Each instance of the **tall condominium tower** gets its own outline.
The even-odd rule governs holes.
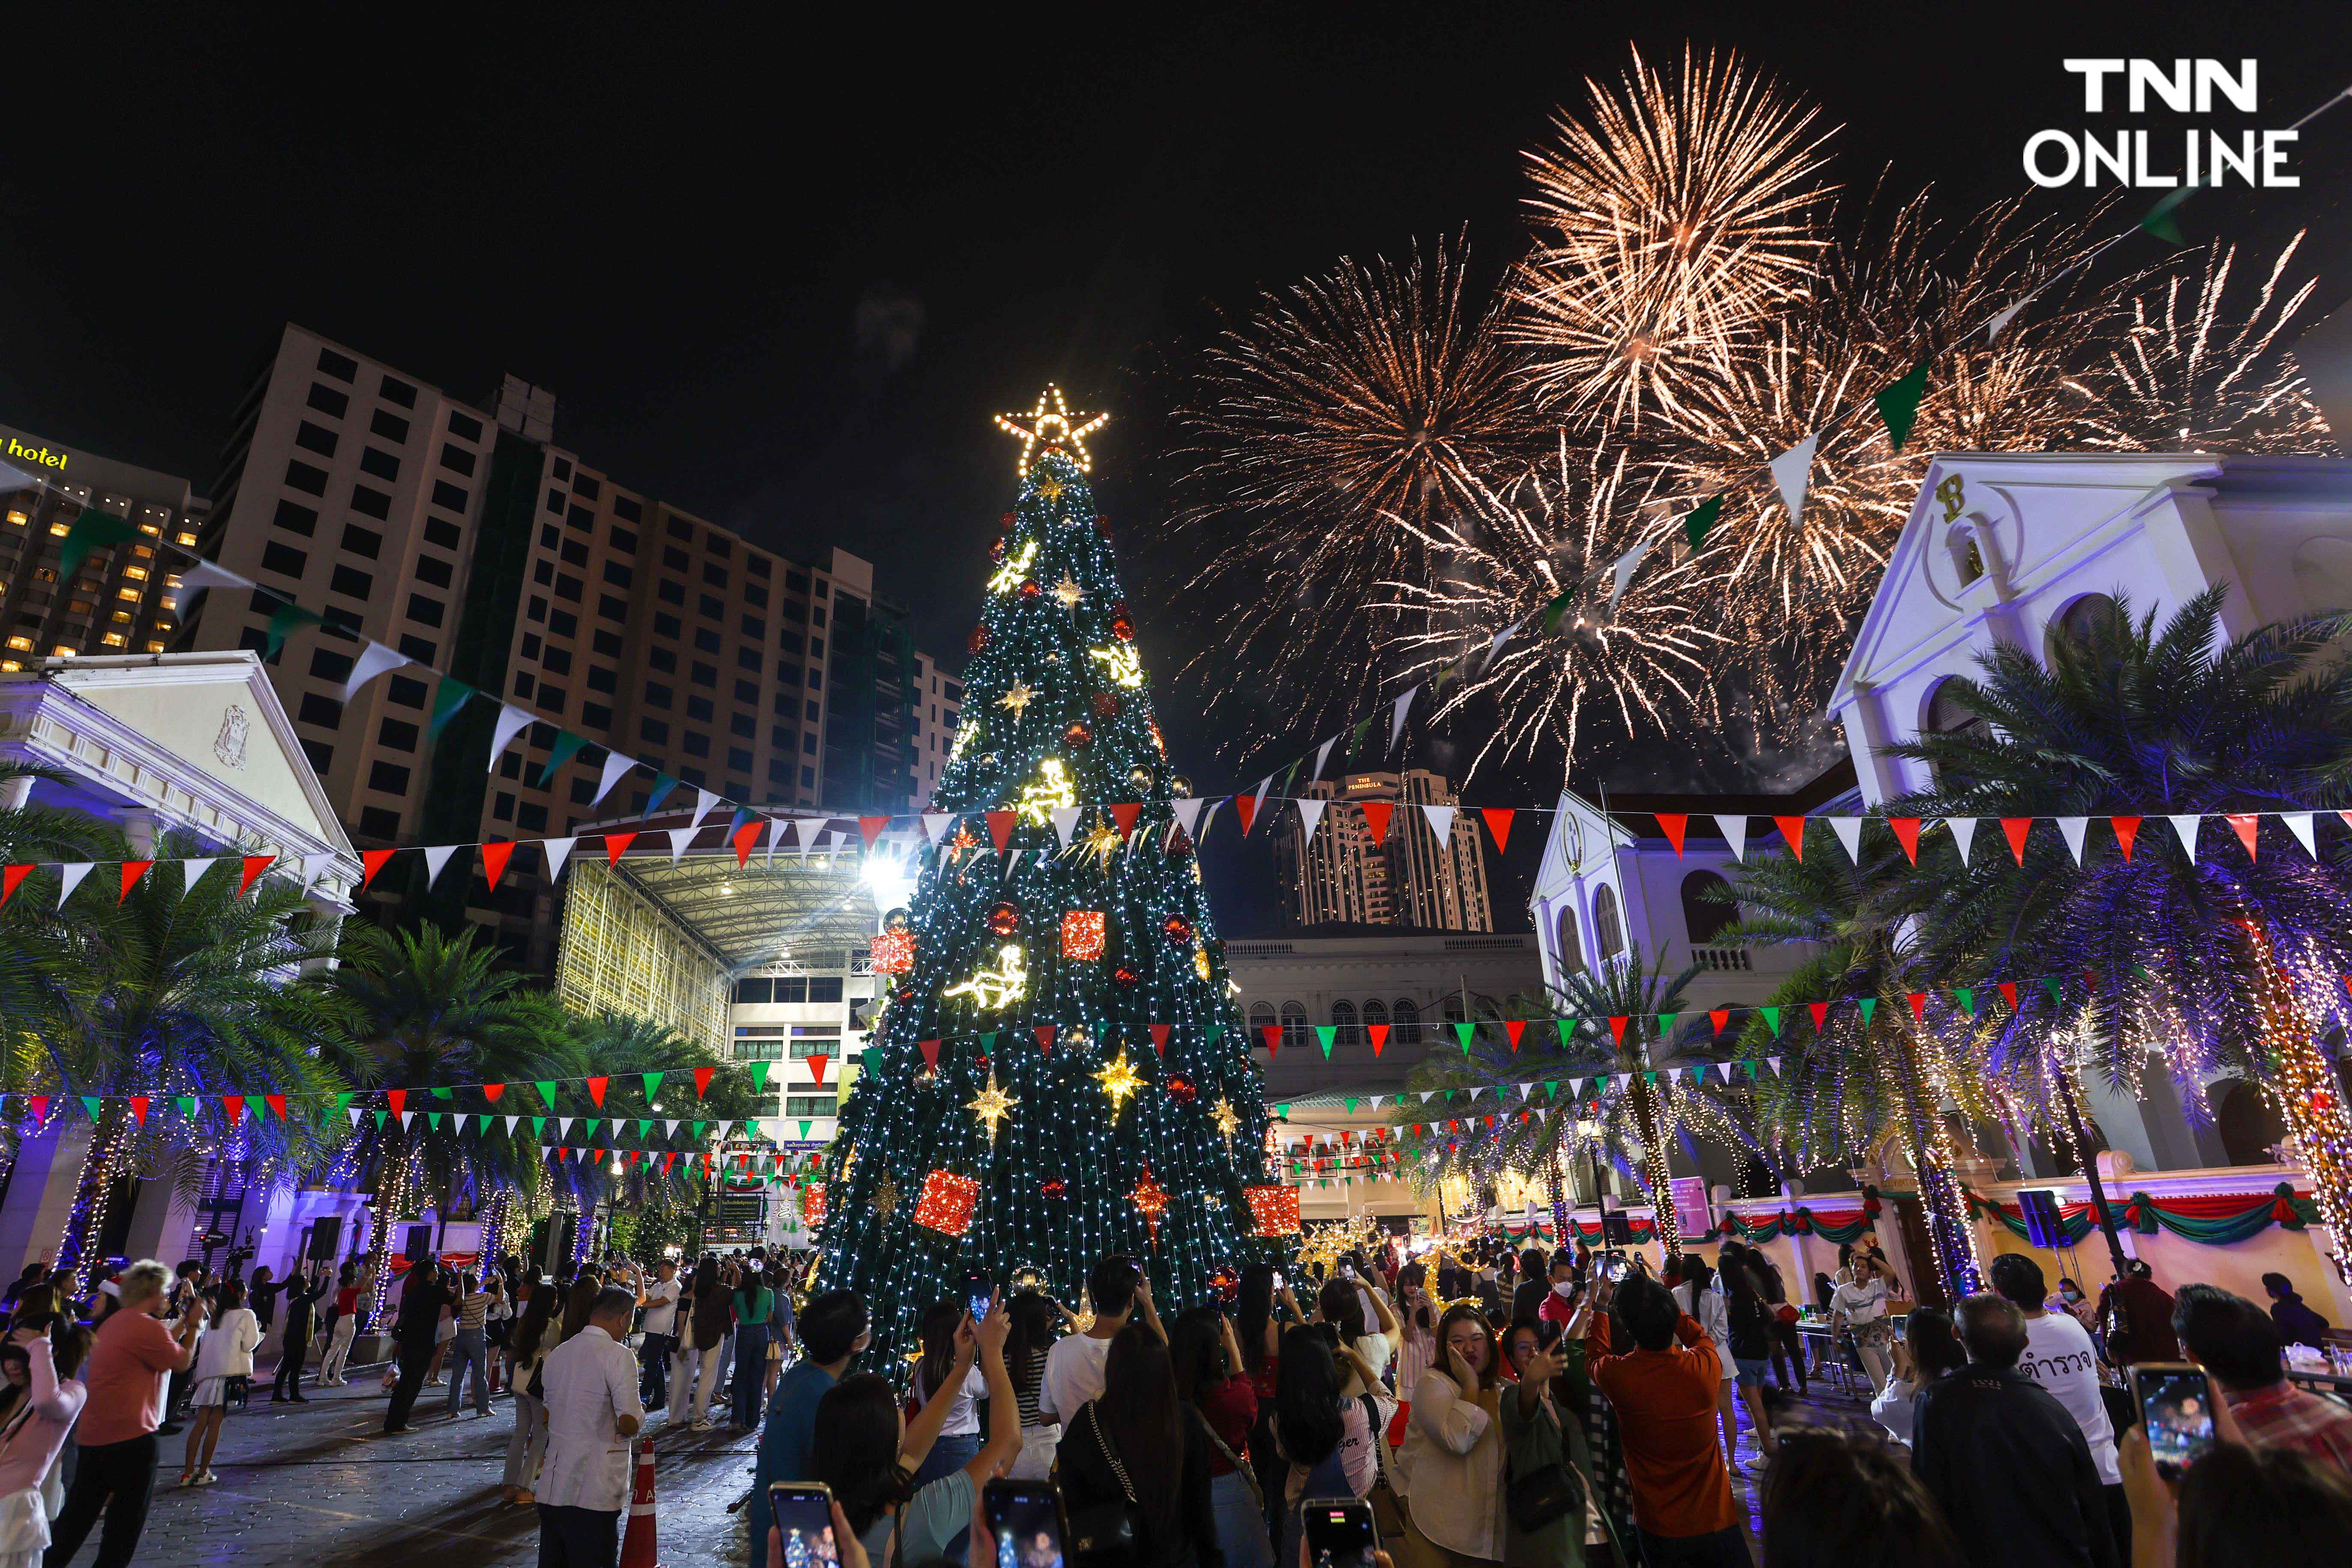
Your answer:
[[[1304,835],[1301,816],[1286,811],[1275,846],[1291,917],[1301,925],[1366,924],[1487,932],[1494,929],[1483,851],[1475,815],[1458,812],[1441,844],[1420,805],[1453,806],[1456,799],[1445,778],[1423,769],[1400,773],[1359,773],[1307,785],[1305,796],[1328,802],[1310,839]],[[1386,804],[1393,807],[1383,839],[1375,844],[1364,803]]]

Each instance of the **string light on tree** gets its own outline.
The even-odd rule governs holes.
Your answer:
[[[1048,384],[1024,422],[1016,416],[998,414],[994,421],[999,428],[1022,439],[1022,449],[1016,472],[1025,478],[1039,447],[1065,449],[1080,475],[1090,471],[1091,462],[1083,440],[1108,422],[1108,415],[1101,412],[1083,420],[1071,413],[1058,386]],[[1036,488],[1046,500],[1059,500],[1064,481],[1051,475]]]
[[[989,581],[988,586],[991,592],[999,594],[1015,592],[1027,577],[1029,567],[1035,558],[1037,548],[1035,542],[1030,542],[1016,554],[1010,554]]]
[[[1054,811],[1067,808],[1076,804],[1074,787],[1066,766],[1060,758],[1048,757],[1040,761],[1038,781],[1024,787],[1017,809],[1025,819],[1041,826],[1048,822]]]
[[[1089,657],[1102,664],[1104,679],[1114,685],[1129,689],[1139,688],[1143,681],[1139,656],[1130,645],[1089,649]]]
[[[945,989],[942,996],[950,998],[969,996],[984,1011],[999,1011],[1027,994],[1027,972],[1022,950],[1017,943],[1006,943],[998,949],[996,965],[977,970],[969,979]]]

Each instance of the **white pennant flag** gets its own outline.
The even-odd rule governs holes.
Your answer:
[[[2031,294],[2000,311],[1987,322],[1986,331],[1989,342],[1997,342],[1999,336],[2022,310],[2031,299]]]
[[[1978,824],[1974,817],[1946,818],[1947,825],[1951,831],[1964,867],[1969,863],[1974,836]]]
[[[817,834],[817,819],[800,819],[795,822],[795,854],[804,868],[808,855],[814,846]]]
[[[1314,770],[1310,776],[1310,782],[1319,778],[1321,770],[1339,737],[1335,735],[1319,744],[1317,753]]]
[[[2083,864],[2088,818],[2084,816],[2060,816],[2055,819],[2075,864],[2079,866]]]
[[[1262,817],[1264,803],[1273,781],[1270,773],[1262,780],[1255,792],[1254,808],[1251,822],[1253,826]]]
[[[926,837],[935,846],[943,844],[957,819],[954,813],[923,814],[922,822]]]
[[[1009,879],[1017,868],[1019,861],[1026,852],[1024,850],[1013,849],[1006,852],[1002,875],[1003,879]]]
[[[507,1132],[510,1135],[515,1133],[521,1119],[520,1114],[508,1114],[503,1117]]]
[[[193,890],[202,879],[223,858],[185,858],[182,863],[184,874],[184,894]]]
[[[2303,846],[2307,854],[2316,858],[2314,816],[2311,812],[2278,814]]]
[[[61,868],[63,876],[58,899],[58,907],[62,906],[94,868],[95,862],[64,863]]]
[[[697,787],[697,805],[689,826],[698,828],[722,797],[708,789]]]
[[[1781,1076],[1781,1063],[1783,1058],[1780,1056],[1769,1056],[1765,1058],[1770,1070],[1777,1077]]]
[[[256,585],[252,582],[210,561],[199,561],[179,572],[180,583],[175,594],[179,619],[184,622],[188,618],[186,613],[197,593],[215,587],[236,588],[250,588]]]
[[[455,846],[426,847],[422,852],[427,868],[427,888],[434,884],[458,847]]]
[[[602,767],[596,795],[590,804],[593,805],[601,803],[625,775],[637,766],[636,759],[615,752],[608,752]]]
[[[1399,742],[1410,706],[1420,689],[1417,685],[1395,700],[1392,711],[1391,740],[1389,750],[1392,752]]]
[[[1832,816],[1827,819],[1852,862],[1858,864],[1860,858],[1860,840],[1862,818],[1847,816]]]
[[[1196,797],[1171,802],[1171,810],[1175,824],[1181,826],[1187,837],[1196,843],[1198,839],[1197,826],[1204,803],[1201,798]]]
[[[1748,834],[1748,819],[1746,815],[1714,815],[1714,820],[1734,856],[1736,861],[1744,863],[1744,851]]]
[[[2197,853],[2197,838],[2202,817],[2196,814],[2171,815],[2168,817],[2189,858],[2194,862]]]
[[[677,1129],[680,1124],[680,1121],[674,1119],[665,1120],[665,1137],[675,1137]]]
[[[304,856],[300,859],[301,887],[307,893],[332,866],[335,857],[331,853]]]
[[[346,1111],[352,1126],[356,1128],[360,1125],[362,1111],[358,1107],[349,1107]]]
[[[1071,847],[1076,827],[1084,814],[1084,807],[1072,806],[1055,810],[1050,814],[1054,827],[1065,850]]]
[[[1801,519],[1818,438],[1817,433],[1807,437],[1794,447],[1772,459],[1769,466],[1783,500],[1791,527],[1797,526]]]
[[[495,772],[500,757],[515,736],[536,720],[530,711],[503,703],[494,729],[493,745],[490,750],[488,765],[485,772]]]
[[[577,836],[549,838],[542,840],[542,847],[547,862],[547,874],[551,886],[558,881],[562,866],[577,841]]]
[[[1422,1102],[1425,1105],[1433,1099],[1434,1091],[1421,1091],[1421,1097]]]
[[[1490,642],[1485,668],[1490,671],[1505,643],[1518,631],[1525,621],[1506,627],[1495,636]]]
[[[1441,848],[1450,845],[1450,833],[1458,808],[1451,805],[1424,805],[1421,808],[1431,831]]]
[[[688,848],[698,833],[698,826],[690,826],[686,827],[665,830],[671,843],[671,858],[674,866],[677,865]]]
[[[371,640],[365,643],[342,689],[341,699],[346,704],[352,700],[360,690],[379,676],[413,661],[394,648]],[[184,595],[185,584],[184,576],[183,590]]]
[[[1207,813],[1201,822],[1199,832],[1192,835],[1193,840],[1196,845],[1200,843],[1213,822],[1214,817],[1228,797],[1222,797],[1210,804]]]
[[[1637,543],[1618,559],[1614,566],[1614,581],[1609,603],[1613,609],[1625,592],[1635,571],[1650,547],[1650,542],[1645,540]]]
[[[767,866],[772,869],[774,855],[783,834],[791,820],[782,816],[770,819],[765,857]]]
[[[564,1116],[557,1119],[559,1132],[559,1138],[568,1137],[571,1129],[576,1118],[572,1116]]]
[[[1322,799],[1300,798],[1296,802],[1304,829],[1302,843],[1310,843],[1328,802]]]

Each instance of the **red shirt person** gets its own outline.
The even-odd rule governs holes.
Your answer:
[[[1650,1561],[1743,1563],[1752,1561],[1738,1519],[1716,1426],[1722,1363],[1711,1339],[1659,1283],[1637,1274],[1614,1287],[1614,1300],[1636,1344],[1622,1353],[1612,1346],[1612,1287],[1605,1281],[1592,1288],[1592,1315],[1585,1336],[1588,1374],[1610,1400],[1621,1435],[1637,1523]]]
[[[145,1520],[159,1458],[159,1440],[168,1377],[193,1366],[196,1339],[207,1318],[207,1305],[201,1296],[182,1314],[176,1333],[162,1322],[172,1274],[163,1263],[145,1259],[124,1270],[118,1282],[120,1308],[98,1328],[83,1374],[88,1395],[75,1436],[79,1450],[76,1477],[54,1528],[47,1560],[60,1568],[70,1562],[102,1513],[105,1521],[96,1562],[100,1568],[122,1568],[131,1562]]]

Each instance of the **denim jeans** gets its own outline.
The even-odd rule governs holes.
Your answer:
[[[749,1429],[759,1426],[763,1391],[769,1329],[765,1323],[740,1323],[735,1333],[735,1373],[732,1389],[733,1423],[737,1426]]]
[[[456,1416],[462,1404],[467,1371],[471,1367],[476,1393],[476,1409],[480,1415],[490,1414],[490,1399],[488,1377],[488,1353],[482,1330],[461,1328],[451,1343],[448,1377],[447,1411]]]

